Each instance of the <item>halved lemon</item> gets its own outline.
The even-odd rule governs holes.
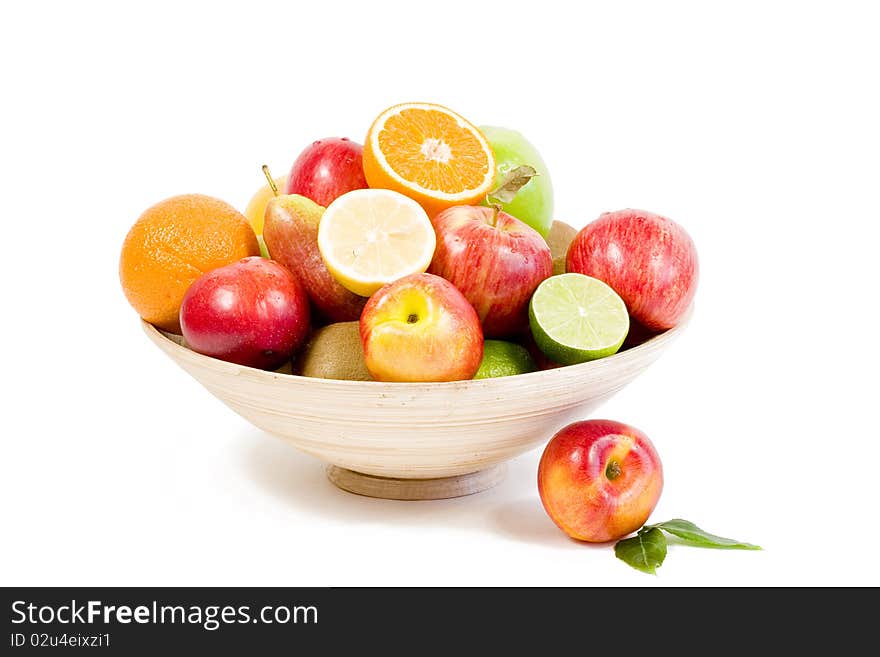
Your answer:
[[[384,285],[411,274],[425,272],[432,259],[436,242],[435,232],[425,210],[414,200],[400,193],[386,189],[359,189],[341,195],[327,207],[319,223],[317,240],[320,253],[328,270],[341,285],[358,295],[369,296]]]
[[[380,114],[369,129],[364,145],[363,158],[364,173],[370,187],[390,189],[400,192],[418,201],[432,217],[446,207],[479,203],[491,191],[496,171],[496,165],[492,149],[485,137],[476,127],[460,115],[445,107],[429,103],[405,103],[390,107]]]

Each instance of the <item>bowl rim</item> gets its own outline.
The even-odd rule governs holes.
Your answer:
[[[269,381],[276,381],[281,378],[286,381],[304,383],[314,386],[363,388],[376,390],[380,387],[390,387],[396,390],[421,390],[441,388],[451,389],[470,388],[476,389],[523,381],[526,376],[537,383],[541,378],[550,379],[557,378],[563,372],[577,378],[595,369],[600,370],[615,364],[638,360],[643,353],[653,351],[676,339],[689,323],[693,314],[694,304],[692,302],[677,325],[656,334],[641,344],[602,358],[586,362],[502,377],[438,382],[401,382],[367,381],[310,377],[295,374],[255,368],[226,361],[199,353],[180,344],[169,336],[174,335],[158,328],[145,320],[140,319],[142,329],[155,344],[168,353],[174,352],[182,357],[205,366],[225,370],[232,375],[246,374],[254,378]]]

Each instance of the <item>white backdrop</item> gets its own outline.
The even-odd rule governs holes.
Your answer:
[[[880,148],[876,24],[870,3],[736,3],[723,11],[708,3],[600,3],[576,11],[574,2],[375,2],[264,3],[243,13],[205,4],[4,3],[0,13],[3,259],[3,376],[0,583],[7,585],[880,585],[880,571],[869,547],[878,543],[877,309]],[[716,533],[763,545],[763,553],[672,548],[656,579],[616,561],[610,548],[585,546],[567,539],[542,511],[535,482],[539,449],[512,461],[508,478],[492,491],[456,500],[416,503],[373,500],[340,492],[325,479],[322,464],[256,429],[221,404],[148,342],[118,285],[117,264],[122,238],[144,208],[175,193],[215,194],[242,209],[262,180],[261,163],[282,174],[305,145],[322,136],[347,136],[361,142],[372,118],[390,104],[411,100],[439,101],[479,123],[517,128],[541,150],[555,184],[557,217],[580,228],[605,210],[633,207],[664,213],[687,228],[700,251],[701,277],[692,324],[659,362],[595,413],[640,427],[653,439],[665,467],[666,486],[652,520],[684,517]]]

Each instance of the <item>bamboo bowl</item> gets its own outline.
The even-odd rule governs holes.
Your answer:
[[[547,441],[561,427],[588,414],[647,368],[685,328],[689,314],[680,325],[615,355],[587,363],[507,377],[442,383],[388,383],[321,379],[255,369],[204,356],[185,347],[180,336],[164,333],[145,321],[141,324],[148,338],[221,401],[257,427],[330,464],[327,476],[339,487],[358,494],[395,499],[437,499],[470,494],[489,488],[503,479],[506,461]]]

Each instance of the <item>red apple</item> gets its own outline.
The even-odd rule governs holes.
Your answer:
[[[357,321],[368,298],[359,296],[343,287],[328,271],[319,250],[317,241],[318,227],[325,208],[308,198],[297,194],[274,196],[266,205],[263,236],[270,257],[284,265],[298,278],[319,314],[331,322]]]
[[[575,539],[592,542],[604,542],[618,539],[642,527],[656,506],[663,487],[662,465],[653,444],[643,432],[625,424],[609,420],[591,420],[572,423],[555,434],[543,451],[538,470],[538,489],[544,507],[551,519],[567,534]]]
[[[428,271],[452,282],[476,309],[486,337],[507,337],[523,331],[528,325],[528,303],[536,287],[552,274],[552,257],[548,245],[537,231],[507,213],[486,207],[474,206],[453,206],[435,216],[432,221],[437,235],[437,243],[433,259]]]
[[[374,379],[382,381],[447,381],[471,379],[479,368],[483,350],[483,335],[479,319],[473,307],[449,281],[431,274],[421,273],[404,277],[379,289],[368,301],[360,318],[360,333],[367,368]]]
[[[566,257],[566,271],[580,273],[600,279],[614,289],[624,301],[631,316],[649,329],[662,330],[674,327],[689,308],[696,291],[698,279],[698,262],[696,249],[690,237],[682,227],[670,219],[646,211],[627,209],[602,214],[599,218],[583,228],[572,241]]]
[[[309,198],[321,206],[326,207],[339,196],[349,191],[368,187],[362,165],[362,145],[345,138],[325,138],[314,142],[303,150],[292,166],[288,178],[286,194],[298,194]]]
[[[252,256],[203,274],[192,283],[183,299],[180,312],[182,333],[190,348],[202,354],[243,365],[264,369],[275,369],[282,365],[304,341],[308,333],[310,319],[308,298],[296,277],[281,264],[258,256]]]

